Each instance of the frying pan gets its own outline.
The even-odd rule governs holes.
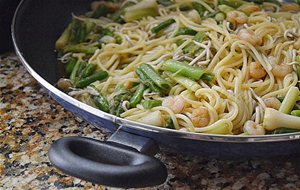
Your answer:
[[[167,176],[166,167],[157,159],[151,156],[157,152],[159,147],[165,147],[173,151],[220,158],[248,158],[253,157],[284,156],[300,153],[299,133],[294,133],[277,135],[251,136],[215,135],[178,131],[132,122],[101,111],[85,104],[69,96],[55,87],[55,83],[63,76],[63,68],[57,60],[57,56],[54,50],[54,43],[71,20],[71,14],[80,15],[89,10],[89,6],[92,0],[23,0],[18,7],[13,20],[12,29],[13,42],[17,54],[21,61],[28,71],[45,89],[51,97],[68,110],[97,127],[107,128],[113,133],[107,142],[101,142],[94,139],[79,137],[65,137],[53,143],[49,151],[49,159],[55,166],[67,174],[93,182],[116,187],[143,187],[156,185],[164,182]]]

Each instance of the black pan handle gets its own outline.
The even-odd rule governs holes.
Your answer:
[[[54,142],[51,147],[48,154],[51,163],[66,174],[86,180],[95,183],[114,187],[131,188],[153,186],[163,183],[167,177],[167,170],[163,163],[157,159],[138,152],[136,149],[114,142],[103,142],[89,138],[71,136],[73,137],[64,137]]]

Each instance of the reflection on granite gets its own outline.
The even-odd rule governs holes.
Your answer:
[[[79,119],[52,100],[46,94],[13,55],[1,56],[0,67],[0,189],[104,189],[106,188],[79,179],[64,175],[52,166],[48,159],[47,154],[49,147],[53,141],[63,136],[83,136],[105,140],[109,134],[104,129],[100,130]],[[176,153],[161,152],[156,156],[164,162],[168,169],[169,176],[167,181],[163,184],[152,189],[265,189],[300,189],[300,160],[297,158],[277,158],[266,160],[257,159],[255,160],[233,161],[228,161],[187,156]]]

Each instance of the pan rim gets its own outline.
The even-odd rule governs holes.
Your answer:
[[[261,136],[255,135],[251,136],[229,135],[208,134],[202,133],[180,131],[166,128],[149,125],[136,122],[121,118],[111,114],[106,113],[102,111],[77,100],[63,92],[55,87],[42,77],[32,68],[23,55],[18,46],[18,44],[15,31],[17,19],[21,8],[25,0],[22,0],[19,4],[14,14],[11,27],[11,33],[13,44],[16,54],[24,67],[29,73],[40,85],[48,90],[48,91],[72,105],[99,118],[109,120],[118,125],[143,132],[148,132],[157,133],[175,138],[179,138],[200,141],[216,142],[229,143],[255,143],[272,142],[276,142],[296,140],[300,140],[300,132],[290,133],[286,134],[266,135]],[[103,125],[99,127],[105,128]]]

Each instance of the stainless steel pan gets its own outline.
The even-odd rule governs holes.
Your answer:
[[[16,11],[12,26],[13,43],[17,54],[29,73],[45,88],[49,95],[68,110],[89,122],[97,127],[104,127],[114,133],[107,143],[80,137],[62,138],[53,144],[49,152],[49,158],[54,165],[66,173],[93,182],[116,187],[144,187],[162,183],[166,178],[166,169],[162,163],[155,158],[149,156],[157,151],[158,146],[167,148],[174,151],[221,158],[261,157],[296,154],[300,154],[300,133],[296,133],[276,135],[254,136],[213,135],[178,131],[132,122],[101,111],[78,101],[56,88],[54,83],[63,75],[62,66],[58,63],[54,49],[55,42],[71,19],[71,13],[81,14],[87,11],[92,0],[23,0]]]

